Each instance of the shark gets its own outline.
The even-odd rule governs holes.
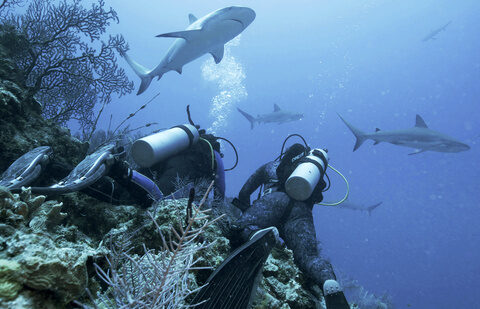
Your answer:
[[[379,202],[375,204],[368,206],[364,206],[348,201],[346,201],[335,207],[344,209],[348,209],[363,212],[365,211],[369,214],[367,215],[371,215],[372,211],[382,204],[382,202]]]
[[[200,18],[195,17],[193,14],[189,14],[189,25],[186,29],[182,31],[166,33],[155,36],[158,37],[176,38],[176,39],[160,62],[155,68],[150,70],[131,59],[126,53],[122,53],[122,55],[133,70],[141,78],[141,83],[137,95],[143,93],[149,86],[153,78],[157,77],[158,81],[166,72],[175,71],[181,74],[184,65],[208,53],[212,55],[216,64],[220,63],[224,55],[224,45],[242,32],[254,21],[256,14],[251,8],[246,7],[230,6],[212,12]]]
[[[438,34],[443,31],[450,25],[451,21],[450,21],[441,27],[432,31],[426,36],[421,40],[424,42],[426,42],[430,40],[435,40],[437,35]]]
[[[415,127],[406,129],[390,131],[384,131],[377,128],[374,133],[365,133],[353,126],[338,114],[340,118],[352,132],[356,138],[356,142],[353,151],[356,151],[366,140],[370,139],[374,141],[374,146],[381,142],[385,142],[397,145],[416,149],[417,150],[409,155],[421,153],[427,151],[432,151],[450,153],[465,151],[469,150],[470,146],[442,133],[429,129],[422,117],[417,113]]]
[[[249,121],[251,125],[251,129],[253,129],[255,123],[277,123],[281,124],[287,122],[300,120],[303,118],[303,114],[299,113],[295,113],[288,111],[283,110],[276,104],[274,104],[274,108],[273,112],[259,115],[255,117],[245,112],[239,108],[236,109]]]

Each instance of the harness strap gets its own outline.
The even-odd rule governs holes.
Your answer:
[[[179,128],[185,131],[189,139],[189,147],[193,144],[194,136],[190,130],[184,125],[178,125],[173,127],[174,128]]]
[[[307,162],[314,164],[319,170],[325,172],[325,170],[327,165],[325,165],[325,167],[322,167],[318,161],[305,157],[305,158],[300,159],[300,163]]]

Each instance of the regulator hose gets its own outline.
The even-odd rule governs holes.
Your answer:
[[[346,184],[347,189],[345,195],[340,201],[332,203],[318,203],[318,205],[327,206],[337,206],[344,202],[348,197],[349,193],[349,185],[348,181],[345,176],[332,166],[329,163],[328,166],[329,167],[339,175],[341,176]]]

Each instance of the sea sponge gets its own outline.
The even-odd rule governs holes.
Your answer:
[[[22,284],[20,278],[20,264],[15,261],[12,261],[4,259],[0,259],[0,298],[7,301],[16,298],[19,292],[22,288]]]
[[[22,191],[18,194],[13,194],[5,187],[0,186],[0,222],[4,222],[12,226],[17,227],[21,226],[28,221],[28,220],[32,215],[45,201],[46,197],[42,195],[36,196],[32,196],[30,188],[26,188],[22,187]],[[54,214],[51,210],[46,210],[49,216]],[[56,218],[53,219],[54,220],[58,218],[59,214],[56,214]],[[44,208],[48,208],[47,204]],[[57,209],[52,210],[56,212]],[[48,220],[52,220],[50,217]]]
[[[30,221],[29,226],[33,230],[37,232],[43,230],[49,229],[59,224],[67,215],[66,213],[62,213],[61,210],[64,203],[59,203],[55,201],[50,201],[43,203],[33,215],[33,219]]]
[[[87,259],[108,254],[105,248],[94,249],[89,243],[82,241],[74,243],[59,239],[55,240],[50,237],[45,232],[33,233],[26,233],[18,230],[15,235],[11,236],[7,241],[7,256],[13,256],[15,260],[20,266],[22,278],[25,278],[23,285],[37,291],[48,291],[53,292],[59,303],[64,305],[83,294],[85,289],[88,285],[87,270]]]

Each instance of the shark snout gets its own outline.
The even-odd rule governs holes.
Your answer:
[[[233,6],[228,8],[228,14],[230,18],[238,21],[242,23],[244,29],[253,22],[256,16],[256,14],[254,10],[250,8],[246,7]]]
[[[460,142],[449,142],[451,143],[446,143],[441,146],[444,146],[439,148],[442,148],[441,151],[448,152],[461,152],[466,151],[470,149],[470,146],[464,143]]]
[[[457,147],[461,150],[458,151],[466,151],[470,149],[471,148],[470,146],[466,144],[460,143],[461,144]]]

